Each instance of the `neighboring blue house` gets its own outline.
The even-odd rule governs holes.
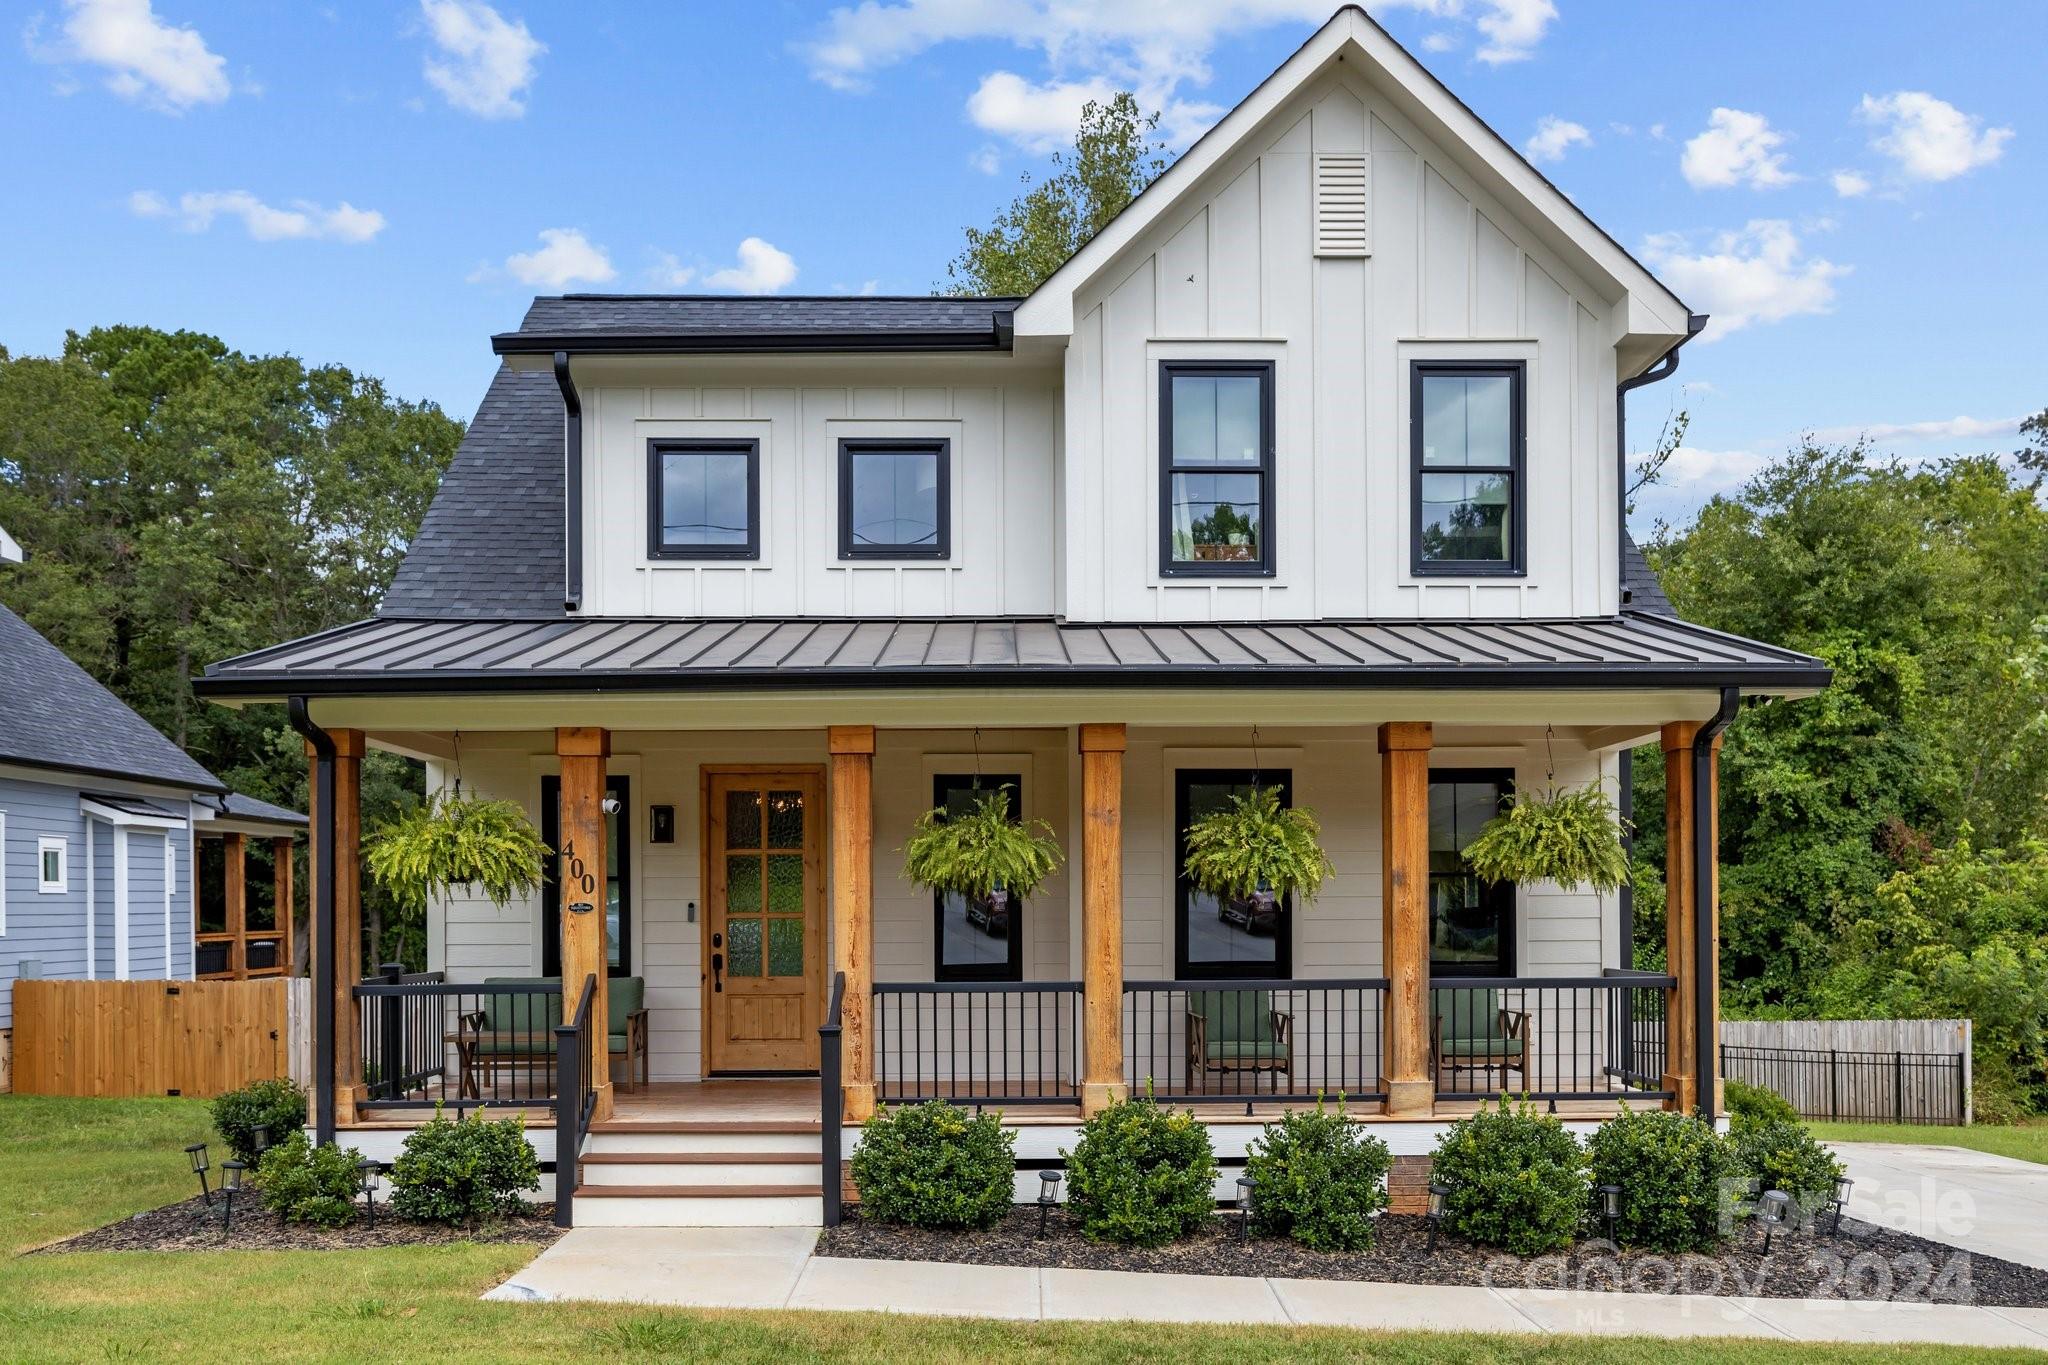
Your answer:
[[[304,818],[230,794],[221,782],[9,610],[0,606],[0,1090],[6,1089],[12,1051],[13,983],[21,978],[188,979],[194,977],[194,839],[255,820],[263,833],[286,833]],[[2,532],[0,553],[19,558]]]

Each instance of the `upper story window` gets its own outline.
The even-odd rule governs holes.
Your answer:
[[[864,440],[842,439],[839,443],[839,558],[944,559],[950,555],[950,440]]]
[[[759,507],[759,441],[744,439],[715,440],[657,440],[649,442],[648,557],[655,559],[758,559],[760,554]]]
[[[1418,574],[1523,574],[1525,531],[1523,469],[1525,437],[1524,366],[1518,362],[1468,364],[1417,361],[1411,379],[1412,570]]]
[[[1161,366],[1161,573],[1165,575],[1271,575],[1273,571],[1272,517],[1274,486],[1274,366],[1269,362],[1164,362]]]

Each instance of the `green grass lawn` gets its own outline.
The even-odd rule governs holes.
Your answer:
[[[1813,1122],[1810,1126],[1816,1137],[1826,1141],[1895,1143],[1955,1146],[2048,1165],[2048,1119],[2033,1119],[2017,1125],[2003,1126],[1975,1125],[1967,1127],[1942,1127],[1911,1125]]]
[[[532,1248],[464,1244],[354,1252],[97,1253],[20,1258],[17,1252],[186,1195],[192,1184],[181,1148],[208,1135],[203,1105],[189,1100],[73,1101],[0,1096],[0,1360],[11,1362],[189,1359],[254,1361],[664,1359],[734,1362],[965,1360],[1213,1361],[1606,1362],[1667,1361],[1681,1350],[1693,1365],[1764,1365],[1785,1359],[1785,1344],[1359,1333],[1325,1329],[1174,1327],[1116,1324],[1018,1324],[875,1315],[673,1311],[605,1305],[489,1304],[476,1297],[528,1261]],[[1972,1352],[1939,1347],[1883,1348],[1801,1346],[1801,1359],[1818,1362],[1908,1362],[2031,1357],[2021,1352]]]

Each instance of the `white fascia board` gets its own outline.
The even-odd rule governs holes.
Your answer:
[[[117,827],[166,830],[187,828],[190,817],[165,814],[160,816],[144,815],[97,802],[88,797],[80,797],[80,813],[88,819],[96,819]]]

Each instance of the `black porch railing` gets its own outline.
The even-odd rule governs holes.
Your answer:
[[[476,1106],[552,1102],[556,1093],[557,1049],[556,1029],[563,1017],[561,986],[534,982],[446,983],[436,974],[394,977],[388,974],[359,983],[353,990],[360,1007],[363,1080],[372,1103],[381,1108],[430,1108],[442,1102],[459,1113]]]
[[[1386,1098],[1380,1081],[1386,983],[1384,978],[1310,980],[1128,981],[1122,987],[1126,1080],[1134,1094],[1150,1093],[1177,1101],[1247,1103],[1259,1099],[1377,1102]]]
[[[960,1104],[1078,1104],[1080,1067],[1080,982],[1065,982],[877,983],[874,988],[874,1059],[878,1102],[889,1104],[917,1103],[935,1099]]]
[[[842,1089],[842,1015],[845,980],[844,972],[834,972],[826,1009],[820,1028],[820,1159],[823,1226],[836,1227],[842,1222],[842,1128],[844,1117]]]
[[[1780,1048],[1723,1044],[1720,1048],[1723,1077],[1766,1087],[1787,1099],[1803,1118],[1857,1122],[1960,1125],[1968,1120],[1965,1054]]]
[[[555,1156],[556,1195],[553,1220],[556,1227],[572,1228],[574,1194],[580,1179],[580,1155],[596,1102],[589,1045],[595,974],[586,975],[576,1010],[569,1024],[557,1024],[552,1031],[558,1062],[559,1087],[554,1098],[556,1151]]]
[[[1430,983],[1430,1061],[1439,1099],[1509,1094],[1543,1100],[1602,1099],[1613,1097],[1668,1098],[1670,1092],[1659,1088],[1668,1063],[1665,1013],[1674,978],[1650,973],[1621,972],[1599,977],[1547,978],[1434,978]]]

